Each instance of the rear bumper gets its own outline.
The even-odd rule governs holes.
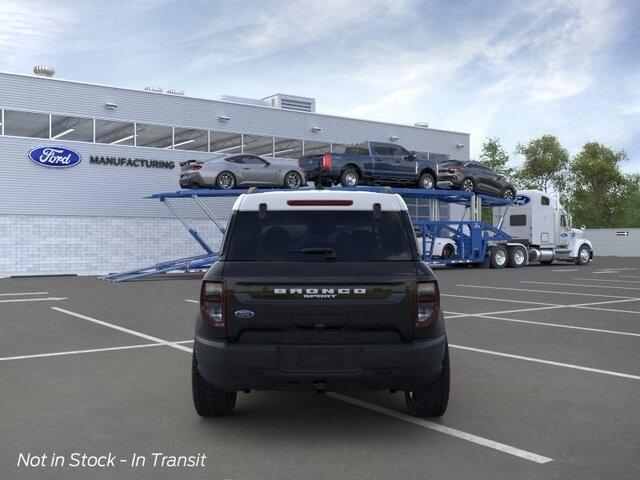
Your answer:
[[[328,390],[337,391],[360,390],[408,390],[431,383],[441,371],[446,347],[446,336],[426,341],[417,341],[405,344],[361,345],[263,345],[231,344],[221,341],[212,341],[196,336],[194,346],[199,372],[210,383],[224,390],[312,390],[319,382]]]
[[[436,184],[437,188],[442,189],[457,189],[461,187],[462,181],[464,179],[460,176],[454,175],[444,175],[440,174],[438,177],[438,180]]]
[[[179,181],[180,186],[183,188],[190,188],[196,186],[205,186],[206,183],[199,172],[194,172],[190,173],[181,174]]]

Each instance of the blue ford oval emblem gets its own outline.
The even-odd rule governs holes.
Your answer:
[[[81,162],[82,158],[80,154],[68,148],[55,146],[49,146],[45,147],[39,147],[29,151],[28,156],[31,161],[41,166],[52,168],[67,168],[75,166]]]
[[[239,310],[235,312],[235,316],[238,318],[243,319],[248,319],[254,317],[254,312],[250,310]]]
[[[517,195],[513,202],[513,205],[518,206],[523,206],[529,203],[530,199],[528,196],[522,195]]]

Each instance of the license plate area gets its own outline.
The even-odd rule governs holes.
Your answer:
[[[281,370],[290,372],[303,371],[315,372],[320,371],[352,371],[359,369],[361,351],[361,347],[357,346],[342,346],[338,347],[328,346],[311,346],[307,347],[301,346],[284,346],[279,348],[279,362]]]

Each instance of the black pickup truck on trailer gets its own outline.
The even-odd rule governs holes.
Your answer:
[[[307,390],[312,391],[387,390],[404,392],[409,412],[418,416],[440,416],[446,411],[449,393],[449,361],[447,340],[437,281],[427,264],[421,261],[406,204],[397,194],[349,191],[312,190],[306,191],[251,193],[241,195],[235,203],[218,261],[209,269],[202,282],[199,313],[196,321],[192,376],[193,397],[196,411],[203,416],[219,416],[229,414],[234,408],[238,391],[261,390]]]
[[[309,155],[299,159],[299,166],[304,169],[308,180],[314,181],[322,174],[323,183],[341,184],[346,187],[371,184],[411,186],[428,189],[435,189],[438,170],[437,162],[395,144],[376,142],[364,142],[360,144],[348,146],[343,154],[327,153],[320,155]]]

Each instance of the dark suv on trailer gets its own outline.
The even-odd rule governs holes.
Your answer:
[[[446,160],[438,164],[438,176],[437,187],[463,190],[476,192],[509,199],[515,199],[516,193],[516,188],[502,175],[496,172],[492,169],[478,162],[453,160]]]
[[[219,259],[205,275],[201,288],[200,309],[196,322],[192,375],[193,397],[197,413],[204,416],[228,415],[235,406],[237,391],[262,390],[307,390],[312,391],[385,390],[404,391],[409,412],[419,416],[440,416],[446,411],[449,392],[449,358],[438,284],[430,268],[420,259],[407,207],[400,196],[390,193],[319,190],[292,192],[252,193],[241,195],[235,203]]]

